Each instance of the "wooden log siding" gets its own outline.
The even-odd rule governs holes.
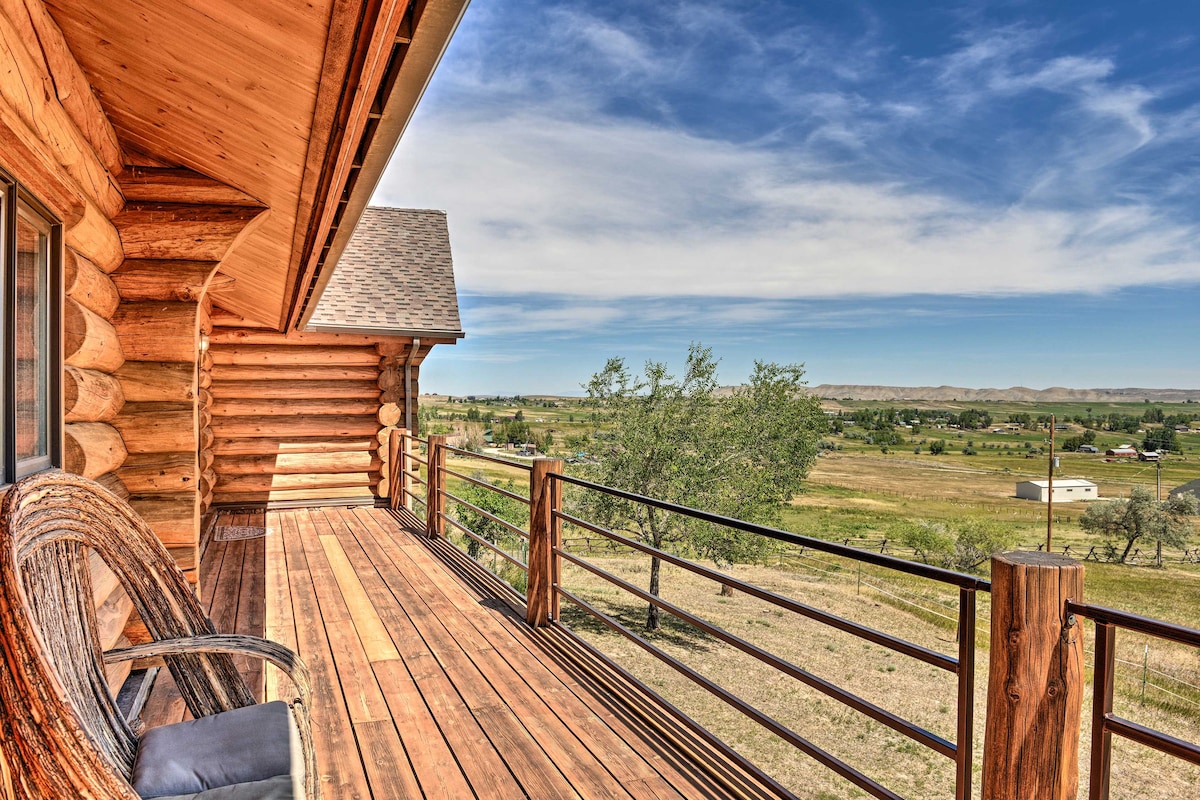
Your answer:
[[[208,346],[212,357],[212,393],[213,467],[218,475],[214,502],[235,504],[289,500],[366,499],[382,495],[384,462],[379,453],[379,437],[386,435],[396,410],[380,408],[380,365],[397,357],[380,357],[381,350],[406,353],[412,342],[408,338],[314,333],[282,334],[256,329],[215,326]]]

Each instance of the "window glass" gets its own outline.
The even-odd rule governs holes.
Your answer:
[[[17,463],[41,460],[50,455],[49,366],[51,362],[49,320],[50,233],[48,224],[22,205],[16,219],[16,251],[14,263],[13,299],[14,363],[13,386],[15,405],[15,439]]]

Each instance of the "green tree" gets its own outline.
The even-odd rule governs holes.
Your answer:
[[[717,364],[709,348],[691,345],[682,377],[673,376],[663,362],[646,362],[642,376],[632,375],[621,358],[613,358],[584,387],[598,423],[594,438],[595,463],[583,469],[587,477],[596,482],[658,499],[761,524],[779,525],[783,504],[798,492],[815,459],[825,419],[817,399],[805,393],[801,366],[756,363],[749,384],[724,395],[718,393]],[[647,544],[728,564],[764,557],[774,541],[694,520],[688,517],[592,492],[583,501],[595,521],[626,531]],[[650,559],[649,592],[657,597],[660,589],[660,559]],[[647,629],[659,629],[659,609],[651,603],[647,615]]]
[[[1137,542],[1159,541],[1169,546],[1185,548],[1193,531],[1191,517],[1198,513],[1198,502],[1196,496],[1189,492],[1170,497],[1165,501],[1158,501],[1150,491],[1143,487],[1133,487],[1128,499],[1116,499],[1089,505],[1080,519],[1080,525],[1087,532],[1102,537],[1118,546],[1123,542],[1124,546],[1119,562],[1124,563]]]
[[[959,571],[976,571],[995,553],[1010,549],[1017,544],[1018,532],[1010,526],[990,520],[962,520],[950,522],[918,520],[899,523],[889,530],[889,538],[897,539],[905,546],[913,549],[916,559],[925,563]]]
[[[929,450],[932,455],[940,455],[944,453],[947,445],[945,440],[940,439],[930,442],[929,446]]]
[[[476,484],[464,482],[454,493],[471,505],[522,528],[528,524],[528,511],[525,505],[507,496]],[[481,538],[494,544],[512,544],[518,539],[509,529],[485,515],[463,504],[455,504],[454,515],[458,522]],[[480,557],[483,547],[476,539],[467,536],[465,544],[468,555],[476,560]],[[515,493],[520,492],[513,480],[495,482],[496,487]],[[487,482],[483,472],[477,471],[471,476],[477,480]]]
[[[1177,434],[1173,427],[1162,426],[1160,427],[1147,429],[1142,445],[1143,450],[1154,450],[1168,452],[1179,449],[1178,438]]]

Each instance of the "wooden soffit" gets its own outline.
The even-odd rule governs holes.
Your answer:
[[[467,0],[104,0],[47,0],[47,5],[133,163],[166,167],[183,166],[244,192],[269,210],[262,222],[225,258],[220,271],[235,280],[220,295],[221,305],[250,320],[280,329],[311,290],[313,276],[329,258],[329,232],[356,222],[347,187],[373,188],[383,168],[372,164],[375,174],[364,171],[365,144],[396,124],[381,113],[397,86],[426,84],[438,58],[407,59],[408,47],[442,53],[455,24],[421,26],[420,19],[452,18],[456,25]],[[413,109],[392,106],[387,113],[407,120]]]

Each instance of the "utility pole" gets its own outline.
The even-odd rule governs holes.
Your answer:
[[[1050,420],[1050,432],[1048,474],[1047,522],[1046,552],[1050,554],[1052,545],[1053,517],[1052,511],[1053,505],[1054,454],[1055,444],[1055,438],[1056,416],[1052,414]]]
[[[1159,452],[1159,457],[1156,463],[1157,470],[1156,481],[1156,499],[1161,504],[1161,484],[1162,456],[1161,451],[1156,451]],[[1162,556],[1162,544],[1161,539],[1156,541],[1156,567],[1161,569],[1163,565]]]

